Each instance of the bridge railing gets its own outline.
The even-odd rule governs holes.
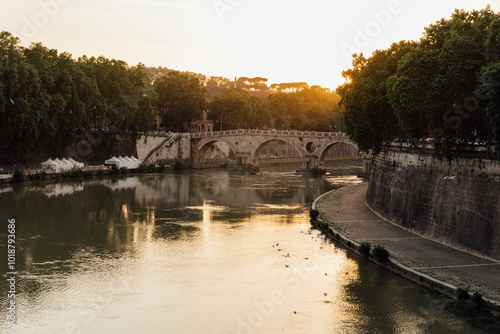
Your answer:
[[[217,137],[225,136],[248,135],[269,135],[292,136],[317,137],[336,137],[349,138],[347,134],[339,132],[323,132],[305,131],[283,130],[253,130],[241,129],[239,130],[229,130],[221,131],[207,132],[193,133],[192,136],[194,138]]]

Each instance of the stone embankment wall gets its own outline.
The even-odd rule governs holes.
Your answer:
[[[145,160],[149,163],[153,163],[162,160],[171,161],[177,158],[185,160],[189,160],[191,157],[191,135],[189,134],[168,133],[164,135],[149,135],[147,138],[143,137],[136,143],[137,149],[138,159]]]
[[[458,159],[451,162],[434,158],[431,154],[421,154],[405,149],[390,148],[373,159],[369,186],[366,198],[367,203],[376,213],[409,230],[451,246],[494,259],[500,259],[500,162],[495,160],[475,159]]]

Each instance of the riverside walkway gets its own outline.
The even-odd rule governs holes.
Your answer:
[[[365,196],[368,184],[363,183],[342,188],[326,193],[316,201],[316,208],[320,213],[320,217],[325,221],[337,232],[347,239],[358,243],[368,242],[373,246],[382,244],[390,253],[390,258],[415,271],[450,285],[462,287],[470,286],[469,291],[473,292],[477,291],[486,298],[500,305],[500,261],[493,261],[473,255],[433,241],[403,229],[381,218],[370,210],[365,203]]]

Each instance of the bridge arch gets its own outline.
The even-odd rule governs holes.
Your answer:
[[[321,149],[318,153],[318,162],[319,168],[324,168],[324,163],[326,158],[327,152],[328,154],[329,149],[336,145],[342,145],[342,144],[354,147],[359,154],[359,149],[356,144],[355,144],[351,142],[341,141],[336,141],[338,142],[331,143],[322,148]]]
[[[274,142],[279,142],[288,144],[293,147],[300,156],[301,160],[304,156],[303,152],[300,147],[297,147],[297,145],[288,140],[280,138],[281,139],[273,138],[269,138],[259,143],[251,155],[251,164],[255,166],[258,165],[259,157],[259,156],[262,151],[269,143]]]
[[[199,145],[196,156],[196,161],[197,163],[201,163],[205,162],[205,156],[208,150],[215,144],[219,142],[223,143],[227,145],[228,145],[230,151],[232,151],[233,155],[236,156],[236,152],[237,152],[233,145],[230,142],[223,139],[217,138],[210,139],[206,140],[199,143]]]

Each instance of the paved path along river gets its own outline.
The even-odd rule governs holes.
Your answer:
[[[317,201],[317,208],[320,212],[321,217],[329,222],[347,238],[357,242],[368,242],[374,245],[382,245],[389,251],[393,259],[414,270],[455,286],[470,287],[470,291],[478,291],[485,297],[500,303],[500,262],[487,260],[430,240],[416,234],[407,231],[382,219],[370,210],[365,203],[365,196],[368,183],[363,183],[331,191]]]

